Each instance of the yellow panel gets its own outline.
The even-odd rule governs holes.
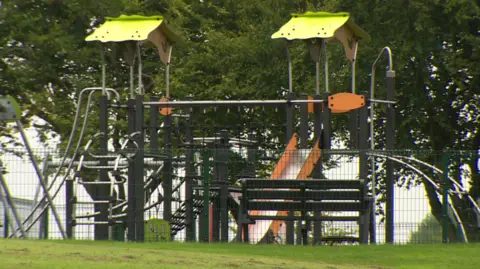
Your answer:
[[[298,39],[325,38],[329,38],[333,37],[336,30],[346,23],[349,18],[349,13],[343,12],[338,13],[318,12],[307,12],[304,14],[292,14],[292,19],[280,28],[281,29],[272,35],[272,39],[281,38],[285,38],[289,40]]]
[[[126,15],[122,15],[116,18],[107,17],[107,21],[84,40],[89,41],[113,42],[130,41],[142,41],[147,39],[150,33],[162,24],[163,20],[163,16],[153,16],[149,17],[134,15],[130,16]]]

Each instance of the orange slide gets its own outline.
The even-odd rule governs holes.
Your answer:
[[[287,179],[295,177],[295,179],[304,180],[311,174],[316,164],[320,160],[321,154],[321,150],[318,140],[313,149],[298,149],[297,146],[298,137],[295,133],[289,142],[285,151],[276,166],[270,178],[271,179]],[[259,220],[254,224],[249,225],[249,237],[251,243],[258,243],[270,229],[273,233],[273,234],[278,235],[284,222],[279,220]],[[282,211],[251,211],[249,215],[269,215],[286,216],[288,212]]]

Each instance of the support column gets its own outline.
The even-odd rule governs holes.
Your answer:
[[[131,242],[135,242],[135,209],[136,205],[135,194],[135,167],[134,163],[130,163],[128,170],[128,175],[127,188],[128,186],[127,195],[127,216],[126,220],[127,232],[127,241]],[[128,134],[131,134],[135,132],[135,123],[136,119],[135,114],[135,99],[129,99],[127,104],[128,108]],[[131,153],[135,150],[134,144],[130,142],[128,146]]]
[[[187,107],[184,112],[187,117],[185,121],[185,154],[186,158],[185,183],[185,188],[186,222],[186,241],[195,241],[194,211],[193,204],[194,203],[193,196],[193,178],[195,175],[194,167],[193,136],[191,125],[192,119],[192,107]],[[192,99],[190,95],[186,99],[188,102]]]
[[[107,95],[101,95],[99,102],[99,123],[100,121],[99,129],[103,134],[100,138],[100,146],[99,144],[100,155],[106,155],[108,152],[108,100]],[[93,198],[97,200],[103,200],[107,201],[111,199],[108,184],[103,184],[101,185],[97,185],[94,191],[95,194]],[[95,211],[100,213],[94,217],[95,222],[108,222],[108,204],[95,204],[94,207]],[[95,224],[94,239],[97,240],[108,240],[109,230],[109,226],[104,224]],[[109,181],[108,175],[108,171],[105,169],[99,169],[99,181],[104,182]],[[101,166],[108,166],[107,160],[101,158],[100,163]]]
[[[200,219],[200,229],[199,242],[209,242],[209,230],[210,224],[209,220],[210,216],[209,212],[210,210],[210,187],[209,189],[210,183],[210,154],[208,150],[204,149],[202,158],[203,162],[203,181],[202,179],[203,187],[203,209],[199,219]]]
[[[173,172],[172,159],[171,136],[172,130],[172,114],[164,116],[164,138],[163,136],[166,158],[164,161],[163,174],[163,194],[164,198],[163,205],[164,210],[163,215],[163,219],[169,222],[171,221],[172,213],[172,176]]]
[[[394,164],[392,160],[387,160],[386,167],[386,187],[387,185],[386,194],[386,243],[394,243],[394,179],[393,175],[394,171]],[[386,148],[388,152],[394,149],[395,133],[395,119],[394,104],[387,104],[387,109],[386,130],[385,128],[386,136]],[[387,84],[387,94],[386,96],[388,101],[393,101],[395,93],[395,71],[387,71],[386,86]]]
[[[139,148],[136,154],[135,159],[135,198],[136,202],[135,207],[135,237],[137,242],[143,242],[145,234],[144,233],[144,210],[145,202],[144,179],[144,149],[145,145],[144,120],[144,110],[143,106],[144,96],[142,95],[136,95],[136,111],[135,115],[136,121],[136,132],[140,133],[138,137],[137,143]]]
[[[151,105],[150,108],[150,124],[149,131],[150,143],[149,148],[151,153],[155,155],[158,155],[159,151],[158,142],[158,126],[159,114],[158,109],[156,105]],[[156,101],[160,99],[160,98],[155,96],[150,98],[152,101]]]
[[[308,144],[308,104],[303,102],[300,106],[300,149],[307,149],[309,145]],[[302,220],[298,220],[297,229],[297,244],[299,245],[303,243],[304,245],[308,244],[306,235],[304,236],[308,231],[308,224]],[[300,95],[300,100],[308,100],[308,95],[304,93]]]
[[[368,199],[367,175],[368,177],[368,160],[366,152],[369,146],[368,143],[368,104],[365,104],[364,106],[358,109],[358,114],[359,118],[358,125],[358,147],[360,151],[359,158],[359,177],[364,183],[364,196],[362,199]],[[370,212],[370,208],[366,208],[360,212],[359,235],[361,245],[362,244],[368,244],[369,226],[370,215],[367,213]],[[367,94],[364,94],[365,100],[367,100]],[[368,203],[370,201],[366,200],[364,201]]]
[[[293,119],[295,106],[293,104],[289,103],[287,104],[286,113],[286,144],[290,140],[293,134]],[[294,221],[285,221],[286,227],[286,243],[289,244],[293,245],[294,243]],[[287,96],[287,101],[291,101],[294,99],[294,95],[291,91]],[[288,212],[288,217],[293,217],[293,212]]]
[[[314,139],[315,143],[320,140],[320,149],[324,147],[322,139],[322,109],[323,103],[314,103]],[[313,241],[313,245],[317,245],[321,244],[322,232],[322,221],[314,221]],[[313,177],[319,179],[323,178],[322,171],[322,166],[323,156],[321,158],[316,164],[313,171]],[[314,212],[314,217],[319,218],[323,214],[319,211]],[[321,100],[322,97],[318,94],[314,96],[314,100]],[[322,154],[323,155],[323,151]]]
[[[65,182],[65,189],[66,211],[66,234],[68,239],[73,239],[73,228],[75,225],[73,217],[74,211],[74,183],[73,179],[69,178],[67,178]]]
[[[220,130],[220,144],[217,161],[218,165],[217,179],[220,185],[220,207],[221,239],[220,237],[221,242],[228,242],[229,222],[229,213],[228,198],[229,194],[228,185],[229,185],[228,178],[228,170],[229,148],[229,139],[227,130]]]

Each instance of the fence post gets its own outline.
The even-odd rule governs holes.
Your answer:
[[[449,183],[448,175],[449,167],[450,155],[447,151],[442,157],[443,180],[442,189],[443,200],[442,203],[442,242],[444,243],[448,243],[449,218],[448,213],[448,205],[449,199],[448,201]]]
[[[200,234],[200,241],[209,242],[209,228],[210,224],[209,221],[210,215],[209,217],[210,201],[209,193],[210,163],[210,154],[208,150],[209,149],[205,149],[203,153],[203,207],[202,216],[201,221],[202,219]]]

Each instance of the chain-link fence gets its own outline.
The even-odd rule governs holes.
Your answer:
[[[398,244],[454,242],[474,242],[480,240],[480,211],[477,203],[480,196],[479,153],[475,151],[357,151],[288,148],[284,150],[260,150],[253,147],[204,146],[200,148],[174,148],[168,154],[140,150],[141,154],[125,152],[106,155],[80,153],[73,162],[68,157],[57,175],[63,157],[45,149],[34,150],[39,169],[38,173],[23,150],[2,152],[2,185],[0,189],[0,237],[57,238],[131,240],[140,233],[145,241],[247,241],[251,243],[304,244],[344,244],[393,242]],[[39,182],[39,177],[44,181],[48,194]],[[53,200],[53,206],[49,206],[48,199]]]

